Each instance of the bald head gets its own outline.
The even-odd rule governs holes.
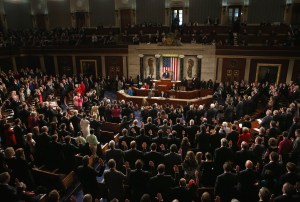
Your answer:
[[[245,167],[248,169],[252,169],[253,167],[253,162],[249,160],[247,160],[245,164]]]

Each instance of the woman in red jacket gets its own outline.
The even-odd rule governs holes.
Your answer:
[[[248,143],[249,144],[251,140],[251,135],[248,128],[247,127],[243,127],[242,130],[243,132],[239,137],[237,144],[238,147],[240,147],[242,142],[244,141]]]
[[[10,123],[6,123],[8,124],[5,124],[4,129],[4,134],[6,147],[14,147],[16,144],[16,140],[14,132],[11,128],[11,124]]]

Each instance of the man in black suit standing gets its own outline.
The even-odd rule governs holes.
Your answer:
[[[154,199],[157,194],[157,193],[161,193],[163,197],[166,201],[169,201],[168,198],[171,188],[175,186],[175,179],[170,176],[165,174],[165,165],[163,164],[159,164],[157,168],[158,174],[150,179],[149,186],[151,197]],[[175,170],[174,168],[176,174],[178,174],[178,167]]]
[[[77,172],[78,178],[81,183],[81,184],[83,191],[84,194],[90,193],[93,197],[94,198],[98,198],[99,191],[98,188],[98,183],[96,177],[98,176],[102,176],[103,173],[105,168],[103,160],[100,158],[99,157],[100,170],[98,171],[91,167],[92,165],[93,160],[92,157],[90,157],[86,155],[86,156],[83,157],[82,161],[82,165],[77,168]]]
[[[138,159],[143,159],[143,153],[135,148],[137,147],[137,146],[135,141],[131,141],[130,145],[130,149],[124,152],[125,160],[125,161],[129,162],[130,167],[133,168],[135,164]]]
[[[245,164],[246,169],[241,171],[238,175],[238,182],[239,180],[238,186],[238,190],[240,195],[240,199],[246,202],[258,201],[257,191],[258,193],[258,186],[259,174],[253,169],[253,165],[252,161],[248,160],[247,160]]]
[[[147,123],[144,125],[145,133],[146,134],[148,134],[150,129],[151,130],[152,130],[153,133],[155,133],[159,130],[158,129],[156,125],[152,123],[152,119],[153,119],[152,117],[148,117],[147,119]],[[156,114],[157,116],[157,113]]]
[[[181,139],[182,139],[182,135],[183,137],[182,132],[183,130],[184,132],[184,127],[181,123],[181,119],[179,118],[176,119],[176,124],[172,126],[172,131],[175,130],[177,134],[177,137]]]
[[[182,177],[179,181],[179,186],[176,187],[171,189],[170,199],[172,200],[176,199],[181,202],[191,202],[192,200],[191,195],[192,197],[192,194],[190,190],[186,188],[186,180],[183,178]]]
[[[237,177],[236,174],[231,173],[232,168],[229,162],[225,162],[223,166],[224,172],[224,173],[218,176],[216,180],[214,192],[215,192],[215,196],[219,196],[220,197],[222,202],[228,202],[235,197],[237,181]]]
[[[176,165],[181,165],[181,158],[182,158],[180,154],[176,153],[177,151],[177,146],[174,144],[170,146],[170,152],[166,154],[165,153],[164,160],[165,158],[166,172],[168,174],[173,174],[173,167]]]
[[[154,165],[155,167],[160,164],[164,162],[164,157],[161,153],[156,151],[157,149],[157,145],[156,143],[152,143],[150,146],[151,151],[147,152],[144,156],[145,163],[148,167],[149,162],[152,161],[154,162]]]
[[[170,74],[167,69],[163,74],[162,77],[165,79],[169,79],[170,78]]]
[[[122,170],[123,168],[124,158],[124,154],[122,150],[121,149],[117,149],[115,148],[115,144],[114,140],[112,140],[109,142],[109,146],[110,150],[109,148],[105,153],[105,157],[106,161],[110,161],[108,160],[113,159],[116,161],[116,165],[118,170]]]
[[[236,156],[235,159],[236,165],[238,165],[242,170],[245,169],[245,164],[247,160],[251,160],[253,162],[255,160],[253,151],[249,150],[248,144],[247,143],[243,141],[241,144],[241,150],[236,152]]]
[[[128,182],[130,190],[131,198],[132,202],[136,202],[140,201],[142,195],[147,192],[149,181],[151,175],[152,174],[147,171],[145,171],[141,168],[143,167],[143,163],[140,159],[135,162],[135,167],[136,169],[129,172],[129,182]]]
[[[228,143],[228,141],[224,138],[222,138],[221,141],[221,147],[215,150],[214,156],[215,168],[217,173],[221,173],[222,171],[222,167],[225,162],[229,161],[233,161],[234,157],[234,155],[231,149],[227,147]]]
[[[137,145],[138,150],[142,150],[141,151],[143,150],[143,146],[142,146],[143,144],[148,145],[150,144],[150,140],[151,141],[149,136],[145,134],[145,129],[143,128],[141,128],[140,133],[140,135],[135,138]]]
[[[187,135],[193,149],[195,146],[195,138],[196,134],[199,129],[198,126],[195,125],[195,122],[192,118],[189,123],[189,127],[188,125],[185,130]]]
[[[282,188],[282,192],[283,194],[274,198],[274,202],[296,202],[300,200],[299,196],[298,195],[294,195],[294,189],[293,185],[289,183],[285,183]]]

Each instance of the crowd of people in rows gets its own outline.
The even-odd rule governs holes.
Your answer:
[[[19,31],[15,30],[9,30],[5,32],[0,32],[0,47],[6,48],[11,47],[38,47],[59,46],[63,45],[70,46],[88,45],[92,44],[97,45],[111,45],[131,43],[135,44],[144,43],[164,43],[167,38],[168,38],[169,30],[164,27],[150,23],[145,23],[134,27],[128,26],[122,28],[122,34],[113,33],[117,31],[110,28],[99,27],[96,29],[72,28],[57,28],[49,30],[41,30],[35,29]],[[202,29],[197,26],[189,26],[189,25],[177,27],[173,32],[177,33],[177,37],[180,43],[189,43],[214,44],[220,46],[230,46],[235,45],[248,46],[249,35],[257,38],[257,43],[267,46],[298,46],[299,42],[299,28],[295,27],[290,29],[285,27],[283,29],[287,29],[286,33],[282,34],[283,33],[278,34],[272,26],[264,24],[258,27],[257,31],[254,33],[250,33],[246,24],[242,24],[238,23],[238,29],[235,28],[236,26],[225,28],[224,31],[216,31],[216,29],[207,29],[204,25]],[[146,28],[157,28],[156,33],[148,33]],[[266,32],[261,31],[266,27],[271,27],[271,31]],[[234,44],[234,33],[237,33],[237,44]],[[141,28],[137,33],[131,33],[131,29],[136,29]],[[269,36],[262,41],[263,36]],[[128,41],[128,37],[132,37],[130,42]]]
[[[32,174],[32,167],[44,165],[51,170],[56,169],[63,173],[75,171],[81,184],[85,200],[99,199],[101,196],[98,187],[97,177],[102,175],[108,192],[108,199],[112,201],[214,201],[277,201],[299,201],[300,185],[299,177],[300,159],[300,125],[298,108],[299,90],[298,83],[280,84],[236,82],[232,83],[205,85],[215,90],[215,100],[209,106],[189,104],[182,106],[176,106],[166,103],[162,106],[155,104],[151,106],[139,106],[130,101],[114,100],[104,97],[104,90],[112,90],[110,82],[117,83],[123,81],[122,89],[136,83],[131,79],[96,79],[91,76],[80,75],[72,77],[60,77],[47,75],[38,70],[34,71],[26,68],[16,72],[1,73],[0,88],[1,103],[0,130],[2,151],[0,155],[0,191],[1,199],[12,202],[17,200],[34,201],[40,191]],[[109,122],[119,123],[119,139],[108,143],[109,149],[102,153],[101,146],[101,126]],[[257,129],[253,128],[251,115],[260,107],[261,102],[267,107],[258,118],[262,118]],[[59,201],[59,193],[54,190],[49,193],[49,201]],[[82,101],[72,109],[67,100],[77,101],[76,96]],[[76,164],[75,154],[83,156],[81,165]],[[200,194],[198,188],[211,187],[208,191]],[[207,82],[202,81],[195,87],[200,88]],[[10,117],[6,115],[7,111],[13,111]]]

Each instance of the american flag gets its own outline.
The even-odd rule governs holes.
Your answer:
[[[162,71],[163,71],[162,73],[166,72],[164,71],[169,71],[173,72],[173,78],[170,79],[177,81],[178,77],[178,68],[179,64],[178,57],[163,57],[163,66]]]

